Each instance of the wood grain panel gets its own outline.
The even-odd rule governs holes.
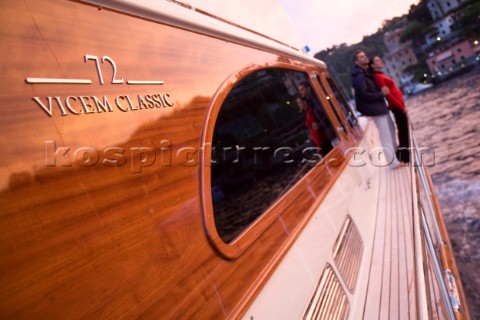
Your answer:
[[[292,241],[291,230],[298,229],[304,214],[317,204],[328,181],[334,180],[340,168],[327,172],[325,167],[317,167],[307,182],[316,198],[300,184],[276,206],[276,217],[265,231],[254,233],[256,238],[248,250],[234,261],[229,261],[220,256],[208,240],[202,217],[200,162],[203,129],[212,98],[222,82],[237,71],[252,63],[260,64],[291,63],[289,59],[150,21],[72,1],[27,0],[14,2],[1,0],[1,40],[0,106],[4,115],[0,118],[2,156],[0,160],[0,311],[2,318],[28,319],[137,318],[213,319],[237,315],[252,299]],[[104,78],[102,85],[94,61],[85,59],[85,55],[111,58],[117,66],[117,79],[134,80],[164,80],[163,86],[111,84],[112,67],[107,60],[100,63]],[[90,79],[92,84],[32,84],[25,82],[28,77]],[[173,106],[140,107],[146,96],[168,94]],[[98,109],[92,97],[109,101],[112,111]],[[35,96],[47,106],[49,97],[52,102],[51,117],[35,100]],[[343,141],[338,150],[339,154],[352,144]],[[83,107],[80,96],[85,98],[92,105]],[[55,98],[63,103],[63,112]],[[296,68],[302,68],[303,64],[295,62]],[[71,112],[67,107],[67,100],[71,102]],[[133,106],[128,105],[127,96],[131,99]]]

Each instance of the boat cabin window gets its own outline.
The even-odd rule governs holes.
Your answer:
[[[307,74],[297,71],[276,68],[259,70],[245,77],[235,84],[224,100],[219,111],[213,132],[211,162],[211,190],[215,224],[218,234],[225,243],[230,243],[244,231],[323,158],[338,142],[338,137],[319,99],[312,93],[311,98],[304,100],[298,99],[298,85],[308,80]]]
[[[336,84],[330,77],[326,77],[327,82],[337,101],[349,124],[352,128],[356,126],[357,122],[358,122],[352,110],[347,101],[342,93],[338,88]]]

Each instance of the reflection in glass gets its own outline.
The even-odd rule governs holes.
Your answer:
[[[295,103],[293,97],[297,92],[297,84],[308,79],[304,73],[283,69],[266,69],[255,72],[239,81],[228,94],[220,109],[215,126],[212,142],[211,188],[215,221],[218,234],[227,243],[232,241],[299,180],[325,156],[325,151],[313,144],[309,131],[305,124],[305,114],[300,112]],[[332,137],[333,128],[329,122],[326,129]]]
[[[327,77],[327,81],[334,94],[337,101],[338,101],[340,108],[345,115],[349,124],[352,128],[357,124],[357,120],[353,112],[345,98],[331,78]]]

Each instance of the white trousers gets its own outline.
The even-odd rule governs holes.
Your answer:
[[[378,165],[383,166],[397,167],[400,164],[396,157],[395,152],[397,148],[397,145],[395,133],[395,128],[390,114],[384,115],[371,117],[373,120],[378,130],[381,144],[381,150],[377,150],[374,157]]]

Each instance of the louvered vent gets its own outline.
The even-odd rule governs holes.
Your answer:
[[[324,270],[313,297],[305,314],[303,319],[306,320],[336,319],[340,320],[348,318],[349,310],[349,303],[346,295],[336,275],[331,266],[327,264],[326,268]]]
[[[358,230],[350,216],[347,216],[333,249],[333,254],[334,260],[342,278],[350,291],[353,292],[358,274],[359,269],[364,248],[362,240]]]

